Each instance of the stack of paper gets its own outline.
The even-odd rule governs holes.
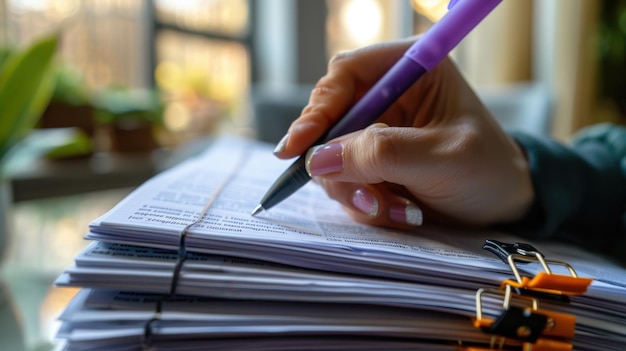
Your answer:
[[[63,323],[59,333],[66,350],[225,350],[455,350],[461,345],[488,345],[491,336],[472,326],[471,318],[476,315],[476,291],[481,288],[498,289],[501,281],[512,278],[511,268],[491,254],[481,249],[486,238],[510,243],[522,241],[505,233],[455,232],[426,227],[408,233],[356,224],[314,183],[309,184],[281,204],[253,218],[250,213],[269,186],[289,164],[272,157],[271,146],[233,137],[216,140],[208,151],[148,181],[102,217],[93,222],[86,237],[94,241],[57,280],[58,286],[77,286],[83,288],[60,317]],[[579,275],[596,279],[585,294],[571,297],[571,301],[541,300],[541,307],[576,316],[576,335],[573,341],[576,350],[623,350],[626,344],[626,270],[568,245],[534,242],[545,256],[570,263]],[[483,300],[482,313],[495,317],[503,309],[502,302],[496,298]],[[530,275],[543,269],[533,262],[523,268]]]

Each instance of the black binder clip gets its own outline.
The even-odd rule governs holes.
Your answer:
[[[514,339],[533,343],[537,341],[539,337],[548,324],[548,319],[546,315],[535,312],[538,306],[537,300],[533,298],[516,295],[515,296],[530,302],[531,307],[524,307],[512,305],[512,295],[511,289],[508,285],[505,290],[489,289],[479,289],[476,294],[476,316],[473,322],[474,326],[489,334],[496,335],[505,339]],[[489,318],[483,316],[483,309],[482,296],[488,293],[498,295],[503,295],[502,311],[495,319]]]
[[[526,255],[530,253],[537,253],[542,254],[535,247],[529,244],[523,243],[516,243],[510,244],[491,239],[487,239],[484,244],[482,248],[492,253],[502,260],[504,263],[508,264],[508,256],[515,254],[522,255]],[[529,263],[526,261],[520,261],[517,263]]]
[[[569,340],[574,337],[575,327],[575,316],[551,311],[542,310],[538,309],[538,302],[535,298],[512,294],[511,286],[506,286],[504,290],[488,289],[479,289],[476,294],[476,316],[473,320],[473,325],[486,333],[493,335],[489,347],[465,347],[460,349],[464,351],[474,351],[503,350],[507,340],[515,340],[516,345],[522,344],[520,350],[529,351],[570,351],[574,348]],[[503,296],[502,311],[496,318],[488,318],[483,316],[482,296],[487,293]],[[512,305],[513,296],[526,302],[526,306]],[[506,349],[517,349],[510,346]]]

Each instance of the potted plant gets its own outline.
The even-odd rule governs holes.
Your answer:
[[[54,80],[52,74],[51,66],[57,45],[57,36],[48,36],[36,42],[22,50],[12,50],[4,49],[0,55],[0,263],[2,263],[9,242],[11,226],[11,191],[7,177],[7,166],[20,142],[36,124],[39,118],[49,101],[53,88]],[[2,346],[12,350],[25,350],[20,323],[20,318],[15,305],[11,300],[10,294],[4,283],[0,280],[0,318],[3,322],[3,326],[0,331],[0,338],[6,344]]]
[[[89,89],[84,81],[83,76],[75,67],[67,64],[58,64],[54,68],[55,85],[50,102],[42,115],[38,126],[41,128],[67,128],[72,127],[77,128],[87,135],[88,137],[93,138],[95,130],[94,114]]]
[[[134,153],[149,152],[155,149],[157,145],[154,128],[162,123],[163,109],[163,103],[158,92],[154,90],[136,90],[124,88],[111,88],[97,94],[95,101],[96,107],[96,120],[106,127],[109,137],[111,151],[121,153]]]
[[[50,99],[54,85],[52,65],[56,50],[58,39],[57,34],[42,38],[23,50],[5,50],[0,65],[0,260],[2,260],[8,244],[11,218],[9,212],[11,205],[10,187],[7,180],[8,174],[8,165],[20,141],[34,128]]]

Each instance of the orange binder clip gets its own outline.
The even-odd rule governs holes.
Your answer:
[[[510,279],[502,282],[499,289],[479,289],[476,293],[476,315],[473,319],[473,325],[485,332],[492,335],[490,344],[486,346],[482,345],[462,346],[459,350],[470,351],[516,350],[525,351],[572,351],[573,346],[570,340],[575,336],[576,318],[572,315],[538,308],[538,296],[563,301],[570,301],[568,296],[584,294],[593,280],[579,277],[573,268],[566,261],[548,260],[532,245],[520,243],[508,244],[488,239],[483,248],[495,254],[511,267],[515,280]],[[502,296],[502,310],[495,318],[483,317],[483,295],[488,293]],[[544,269],[532,278],[521,275],[517,264],[539,263]],[[551,265],[562,265],[569,271],[569,275],[552,273]],[[513,305],[513,298],[520,300]]]
[[[534,343],[523,343],[520,345],[506,345],[506,350],[503,342],[499,343],[493,342],[488,346],[464,346],[460,345],[458,349],[460,351],[499,351],[508,350],[531,351],[573,351],[573,346],[569,341],[547,338],[540,338]]]
[[[555,339],[551,338],[540,338],[534,343],[523,343],[521,350],[524,351],[572,351],[573,347],[572,343],[566,340]]]
[[[476,315],[473,321],[473,325],[478,328],[489,334],[497,335],[506,338],[510,338],[530,342],[535,342],[542,334],[548,323],[548,316],[535,312],[538,307],[537,299],[519,295],[514,295],[520,299],[530,301],[531,307],[522,307],[511,304],[513,295],[512,295],[510,286],[506,286],[504,290],[488,289],[479,289],[476,294]],[[496,319],[483,317],[483,309],[482,296],[487,293],[498,295],[503,295],[502,311]]]
[[[493,253],[504,262],[509,264],[516,280],[507,280],[503,281],[501,286],[509,285],[517,289],[526,289],[526,292],[531,291],[541,294],[564,296],[564,299],[572,295],[580,295],[586,292],[593,279],[579,277],[574,269],[568,263],[561,261],[545,259],[543,254],[532,245],[523,243],[518,243],[510,244],[488,239],[483,246],[484,249]],[[545,272],[540,272],[532,278],[521,276],[517,264],[526,264],[527,263],[536,262],[540,263]],[[570,275],[558,274],[553,273],[548,264],[564,266],[569,271]],[[519,293],[525,293],[523,290]]]
[[[507,347],[506,351],[507,350],[532,351],[572,351],[573,347],[571,343],[565,341],[555,340],[548,340],[547,342],[543,342],[541,338],[537,343],[533,344],[527,343],[522,344],[519,348],[515,348]],[[458,351],[501,351],[505,348],[497,346],[492,347],[469,346],[465,347],[460,347]]]
[[[541,309],[538,309],[534,312],[545,315],[547,318],[547,322],[542,334],[544,336],[560,338],[566,339],[570,339],[574,338],[575,334],[576,318],[574,315],[562,313]]]
[[[515,288],[526,289],[552,294],[573,295],[580,295],[586,292],[593,279],[589,278],[579,277],[573,267],[567,263],[562,261],[545,259],[540,253],[536,252],[531,255],[512,254],[508,256],[507,260],[511,268],[516,280],[506,280],[501,283],[501,287],[505,285],[509,285]],[[542,266],[545,272],[539,272],[532,279],[526,276],[522,277],[516,264],[516,260],[531,262],[539,262]],[[565,266],[571,275],[557,274],[553,273],[548,264]]]
[[[489,289],[479,289],[476,294],[476,316],[473,320],[473,325],[487,333],[494,335],[490,347],[484,350],[493,350],[502,349],[506,339],[514,339],[522,342],[522,351],[549,351],[571,350],[573,345],[566,339],[573,339],[575,332],[576,319],[574,315],[539,309],[537,298],[520,295],[513,295],[511,286],[506,285],[503,290]],[[482,296],[487,293],[503,296],[502,311],[496,319],[483,316],[483,307]],[[525,306],[519,303],[513,306],[513,297],[526,302]],[[465,348],[466,351],[472,351],[472,348]],[[495,346],[498,339],[499,346]],[[475,348],[474,351],[481,350]]]

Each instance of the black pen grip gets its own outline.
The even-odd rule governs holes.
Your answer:
[[[306,155],[301,155],[289,168],[288,167],[274,183],[260,203],[263,209],[268,209],[279,203],[291,195],[311,180],[311,176],[307,173],[305,165],[306,159]]]

